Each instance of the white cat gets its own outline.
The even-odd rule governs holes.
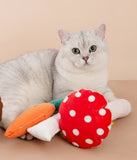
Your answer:
[[[94,29],[86,31],[74,32],[69,32],[61,30],[59,32],[59,36],[61,40],[62,45],[59,51],[55,50],[48,50],[31,53],[22,56],[16,59],[0,65],[0,95],[2,99],[3,105],[3,109],[1,126],[6,129],[13,120],[21,113],[25,110],[37,104],[54,99],[59,98],[63,98],[67,95],[73,91],[78,90],[82,88],[89,89],[96,91],[104,95],[109,102],[115,99],[114,95],[107,85],[108,79],[107,63],[108,59],[107,46],[105,40],[105,25],[103,24],[98,27]],[[32,139],[28,135],[27,137],[23,136],[22,138]]]
[[[111,101],[115,99],[115,98],[111,90],[107,87],[108,77],[107,63],[108,59],[107,47],[104,37],[105,39],[105,25],[103,24],[98,27],[98,28],[91,30],[87,31],[73,32],[68,32],[60,30],[59,32],[59,36],[61,40],[62,44],[61,48],[55,60],[54,82],[53,93],[53,97],[55,98],[59,98],[63,97],[71,92],[75,90],[78,90],[82,88],[94,90],[104,95],[108,101]]]

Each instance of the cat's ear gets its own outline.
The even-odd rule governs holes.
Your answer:
[[[100,26],[95,29],[95,32],[97,36],[101,37],[102,41],[105,37],[106,25],[105,24],[101,24]]]
[[[70,33],[68,31],[62,30],[58,30],[58,34],[62,44],[65,44],[67,40],[68,41],[70,38]]]

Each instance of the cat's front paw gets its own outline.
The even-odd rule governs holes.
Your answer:
[[[108,102],[112,102],[112,101],[116,100],[116,98],[114,94],[111,90],[111,89],[108,88],[104,94],[103,94],[105,98]]]
[[[19,138],[23,140],[27,140],[30,141],[34,139],[34,138],[31,134],[27,133],[23,135],[19,137]]]

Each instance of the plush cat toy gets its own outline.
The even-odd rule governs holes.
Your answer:
[[[74,145],[81,148],[89,148],[97,146],[102,143],[102,140],[106,138],[108,134],[111,127],[112,120],[126,116],[131,112],[131,107],[128,101],[122,99],[118,99],[112,102],[107,104],[105,98],[100,94],[96,92],[92,92],[91,90],[86,90],[82,89],[77,92],[74,92],[67,96],[63,101],[61,100],[51,101],[51,104],[45,102],[45,106],[49,106],[49,113],[50,113],[47,117],[49,118],[45,120],[41,119],[41,122],[31,124],[29,127],[25,125],[27,123],[23,122],[24,125],[14,128],[18,122],[18,118],[21,120],[24,121],[20,117],[27,114],[25,113],[29,111],[23,113],[10,125],[5,134],[7,137],[11,138],[23,135],[26,132],[28,132],[35,137],[41,140],[46,141],[50,141],[55,134],[61,130],[61,133],[65,139]],[[59,113],[50,117],[49,117],[55,110],[54,105],[58,111],[59,107]],[[38,116],[33,117],[33,119],[29,118],[33,123]],[[24,127],[24,132],[21,134],[20,130]],[[39,117],[42,117],[42,114],[39,114]],[[43,115],[47,113],[44,111]],[[28,125],[28,121],[27,122]]]

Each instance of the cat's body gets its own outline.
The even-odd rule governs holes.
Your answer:
[[[0,124],[6,129],[13,119],[22,112],[30,107],[40,103],[52,100],[52,91],[53,81],[52,68],[54,67],[54,63],[57,52],[56,50],[45,50],[26,54],[14,60],[8,62],[0,66],[0,95],[2,99],[3,105],[2,121]]]
[[[54,99],[59,98],[63,98],[67,95],[73,91],[78,90],[82,88],[89,89],[96,91],[104,95],[109,102],[115,98],[111,90],[109,89],[107,84],[108,80],[107,61],[108,57],[106,44],[104,38],[105,31],[105,27],[106,26],[102,25],[96,29],[90,31],[72,32],[59,31],[59,35],[62,43],[61,49],[59,51],[53,50],[48,50],[32,53],[30,53],[11,61],[1,65],[0,68],[0,95],[2,99],[3,105],[3,110],[1,126],[6,129],[13,119],[14,119],[22,112],[30,107],[39,103],[45,102]]]

